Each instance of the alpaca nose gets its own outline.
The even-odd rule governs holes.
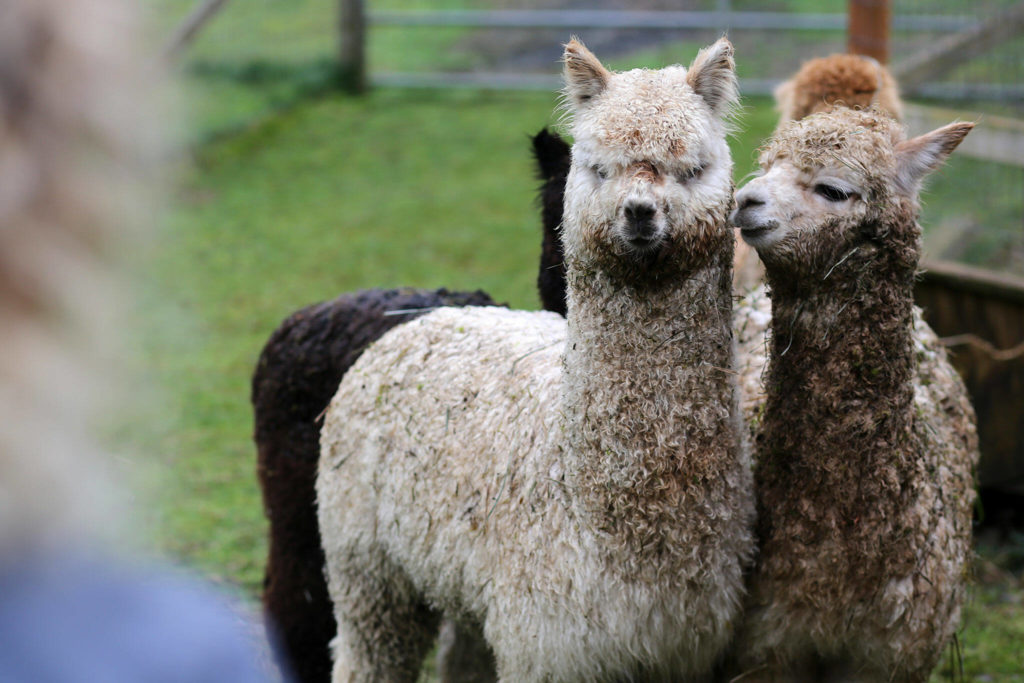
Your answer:
[[[656,208],[651,204],[644,202],[629,202],[624,207],[624,213],[628,228],[632,238],[650,239],[654,234],[656,227],[654,222],[654,218],[656,214]]]
[[[744,192],[742,191],[736,195],[737,205],[737,210],[741,211],[766,204],[766,200],[758,193],[753,191],[749,192]]]

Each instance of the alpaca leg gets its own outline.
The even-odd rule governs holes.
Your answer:
[[[807,683],[812,682],[823,683],[829,679],[825,677],[826,671],[820,658],[803,648],[799,648],[794,651],[765,653],[760,651],[757,656],[745,657],[743,662],[727,662],[723,668],[724,675],[718,678],[733,683]]]
[[[441,683],[492,683],[497,680],[494,655],[478,627],[461,623],[451,619],[445,619],[442,624],[438,642],[437,669]]]
[[[377,681],[391,683],[416,682],[424,659],[435,639],[440,616],[427,606],[405,575],[381,561],[362,567],[346,567],[330,580],[331,590],[335,603],[335,615],[338,625],[338,633],[331,645],[334,662],[332,679],[333,683],[355,683]]]
[[[775,663],[753,668],[727,679],[736,683],[802,683],[813,681],[820,683],[877,683],[889,681],[905,681],[902,677],[893,677],[881,671],[859,669],[844,659],[826,660],[813,654],[793,659],[789,659],[784,663]]]
[[[755,667],[725,678],[730,683],[802,683],[819,682],[824,681],[812,667],[793,665],[786,666],[771,666]]]
[[[874,683],[881,681],[888,683],[925,683],[928,678],[928,671],[919,671],[915,673],[893,670],[885,666],[882,662],[878,662],[878,668],[856,665],[849,661],[833,661],[822,667],[822,672],[818,679],[826,683]]]
[[[259,470],[265,506],[270,524],[268,558],[265,576],[263,601],[268,617],[268,626],[275,629],[296,680],[302,683],[326,683],[330,680],[331,664],[329,644],[337,630],[323,570],[324,554],[321,547],[315,504],[316,459],[289,457],[294,453],[318,453],[318,432],[311,418],[308,424],[297,425],[295,429],[281,431],[289,437],[297,436],[287,447],[276,433],[264,438],[260,445],[260,461]],[[269,423],[263,414],[257,413],[258,422]]]

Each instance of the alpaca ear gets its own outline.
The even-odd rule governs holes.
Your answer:
[[[739,100],[738,86],[733,56],[734,50],[729,40],[723,37],[710,46],[700,51],[687,71],[686,80],[693,90],[705,100],[717,116],[728,115]]]
[[[899,191],[908,196],[915,195],[924,177],[939,167],[975,125],[969,122],[959,122],[950,124],[936,130],[900,143],[896,146],[897,166],[896,180]]]
[[[567,174],[571,163],[571,154],[570,147],[561,137],[558,133],[550,131],[545,127],[536,135],[532,139],[533,152],[538,169],[538,178],[545,181],[554,177]]]
[[[601,93],[606,87],[611,76],[610,72],[604,68],[600,61],[574,36],[565,47],[563,59],[564,63],[564,70],[565,90],[574,105],[578,106],[590,100]]]

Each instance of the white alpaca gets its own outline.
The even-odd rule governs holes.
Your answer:
[[[567,189],[564,231],[569,293],[568,323],[553,314],[487,309],[442,309],[388,333],[366,351],[346,375],[326,415],[317,487],[319,518],[339,632],[334,642],[334,681],[415,680],[442,611],[483,632],[502,680],[674,680],[706,674],[729,642],[742,594],[742,568],[751,551],[752,484],[738,416],[731,335],[731,168],[723,120],[737,99],[731,45],[723,39],[698,55],[692,66],[612,74],[576,40],[565,47],[566,93],[576,141]]]
[[[955,630],[963,597],[970,549],[974,467],[979,456],[973,414],[963,386],[935,338],[913,307],[913,282],[920,255],[917,197],[920,180],[948,156],[973,125],[957,123],[908,141],[901,126],[881,111],[836,110],[781,126],[760,157],[765,173],[738,192],[735,222],[765,263],[772,299],[772,330],[764,412],[757,439],[758,561],[750,580],[750,606],[736,649],[751,680],[925,681]]]

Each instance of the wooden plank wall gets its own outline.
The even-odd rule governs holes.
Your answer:
[[[1024,165],[1024,121],[1016,119],[960,110],[947,109],[910,103],[905,103],[905,122],[910,135],[918,135],[931,131],[954,121],[975,121],[975,127],[957,148],[956,154],[1020,167]]]
[[[954,365],[964,379],[977,412],[982,455],[979,477],[981,485],[1024,494],[1024,280],[952,263],[929,262],[915,292],[917,302],[924,310],[926,320],[949,347]]]

